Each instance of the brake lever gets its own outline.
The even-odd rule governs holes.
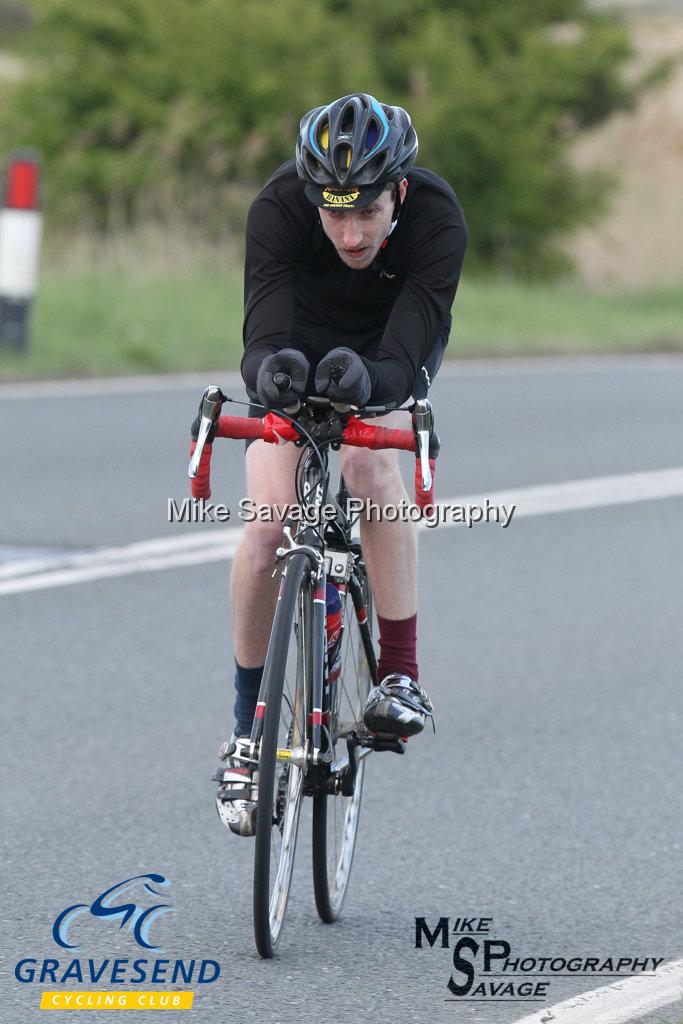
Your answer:
[[[226,398],[219,386],[211,385],[205,389],[200,406],[200,421],[196,446],[189,464],[188,475],[190,479],[195,479],[198,473],[201,457],[208,438],[214,431],[221,413],[222,405]]]
[[[434,419],[431,404],[427,399],[416,400],[413,411],[413,426],[419,458],[422,481],[422,488],[425,492],[432,488],[432,475],[429,462],[430,452],[430,445],[434,431]]]

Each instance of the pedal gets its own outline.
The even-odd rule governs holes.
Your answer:
[[[399,736],[392,734],[374,734],[368,733],[359,737],[359,744],[378,752],[390,751],[400,755],[405,754],[407,747],[407,741]]]

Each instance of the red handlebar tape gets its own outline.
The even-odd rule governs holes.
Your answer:
[[[215,436],[237,439],[261,439],[267,442],[280,444],[298,439],[300,435],[293,424],[283,417],[271,412],[260,418],[233,417],[229,416],[219,417]],[[415,450],[415,440],[412,430],[379,427],[352,419],[345,426],[342,433],[342,442],[350,446],[363,447],[374,450],[385,449]],[[200,462],[197,477],[191,481],[191,492],[194,499],[207,499],[211,496],[210,479],[210,465],[212,445],[206,443]],[[421,485],[420,462],[416,459],[415,484],[416,502],[421,509],[433,504],[435,460],[429,459],[432,475],[432,488],[428,491],[423,491]],[[190,456],[194,453],[197,443],[193,441],[190,448]]]
[[[342,434],[343,443],[354,446],[364,447],[375,450],[389,448],[413,451],[415,446],[412,430],[383,428],[351,419],[346,425]]]
[[[212,449],[212,444],[205,444],[200,461],[197,476],[190,481],[191,485],[191,494],[194,499],[203,499],[207,500],[211,495],[210,478],[210,464]],[[197,442],[192,440],[190,448],[190,456],[192,456],[195,450]]]
[[[221,417],[218,422],[217,429],[217,436],[241,439],[261,439],[270,443],[283,443],[297,440],[300,435],[294,426],[286,419],[274,413],[268,413],[263,419],[238,417]]]
[[[416,503],[423,511],[428,507],[433,506],[434,500],[435,472],[435,459],[430,458],[429,463],[432,475],[432,482],[431,487],[428,491],[422,490],[422,481],[420,460],[416,458],[415,477],[415,493]]]

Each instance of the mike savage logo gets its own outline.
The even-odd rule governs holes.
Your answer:
[[[598,956],[575,955],[564,951],[530,955],[518,953],[507,938],[495,937],[492,933],[493,917],[442,917],[429,921],[424,917],[415,917],[415,949],[448,950],[452,968],[444,987],[451,993],[444,998],[448,1001],[481,1002],[545,1002],[549,995],[553,979],[622,978],[654,974],[665,958],[608,955]]]

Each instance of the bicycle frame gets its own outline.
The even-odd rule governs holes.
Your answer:
[[[308,665],[311,677],[304,682],[310,712],[306,715],[308,724],[303,754],[307,766],[328,767],[333,776],[332,785],[350,768],[355,777],[355,761],[350,749],[348,758],[332,766],[332,745],[327,729],[331,696],[328,683],[325,618],[326,614],[326,585],[329,577],[335,582],[342,596],[349,589],[373,683],[376,682],[376,663],[364,597],[355,570],[356,561],[360,556],[360,547],[351,538],[352,523],[345,510],[349,495],[342,475],[336,499],[337,518],[326,526],[324,530],[307,524],[327,501],[329,490],[329,463],[327,446],[315,447],[309,442],[304,442],[297,472],[297,493],[302,497],[305,522],[286,520],[282,531],[287,545],[276,550],[276,565],[284,561],[278,599],[284,586],[288,560],[297,553],[305,554],[309,562],[308,573],[313,589],[310,644],[311,656]],[[250,740],[250,756],[255,756],[262,734],[267,699],[268,659],[267,653],[262,688],[259,693]],[[348,788],[348,780],[342,779],[342,791]],[[292,760],[288,751],[286,760]]]

